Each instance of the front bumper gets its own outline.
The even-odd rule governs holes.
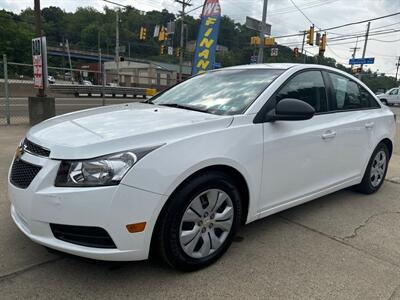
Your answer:
[[[165,200],[166,196],[142,190],[121,184],[117,186],[89,188],[62,188],[54,187],[54,182],[60,161],[43,158],[26,153],[20,158],[25,161],[42,167],[27,189],[21,189],[8,182],[9,197],[11,201],[11,216],[18,228],[33,241],[48,247],[61,251],[84,257],[102,260],[122,261],[139,260],[147,259],[149,252],[153,229],[159,213]],[[83,246],[63,241],[54,237],[50,227],[50,223],[64,225],[100,227],[107,231],[116,246],[116,249],[96,248]],[[129,233],[125,225],[146,222],[145,231],[138,233]]]

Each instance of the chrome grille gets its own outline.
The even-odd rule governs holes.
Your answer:
[[[23,145],[24,150],[31,153],[32,154],[44,157],[49,157],[50,155],[50,150],[47,149],[32,142],[27,139],[25,139]]]

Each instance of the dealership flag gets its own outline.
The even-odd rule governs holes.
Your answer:
[[[198,74],[214,68],[215,60],[215,56],[217,44],[219,28],[221,16],[221,11],[220,7],[219,0],[206,0],[203,9],[201,17],[201,23],[198,37],[196,45],[194,61],[193,63],[192,74]]]

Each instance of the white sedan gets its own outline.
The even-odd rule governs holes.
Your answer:
[[[147,260],[151,249],[171,265],[183,270],[195,270],[213,263],[228,249],[239,226],[350,186],[363,193],[375,193],[383,183],[392,152],[396,118],[361,81],[348,74],[332,68],[314,65],[268,64],[222,69],[201,74],[157,95],[145,103],[135,103],[90,109],[53,118],[31,128],[18,148],[9,173],[9,194],[12,218],[21,231],[34,241],[50,248],[85,257],[103,260]]]
[[[377,95],[377,96],[383,104],[388,105],[400,104],[400,88],[393,88],[389,90],[386,93]]]

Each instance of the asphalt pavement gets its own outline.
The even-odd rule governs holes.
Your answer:
[[[373,195],[361,195],[349,189],[340,191],[243,227],[229,251],[215,264],[206,269],[192,273],[182,273],[171,269],[154,260],[139,262],[115,263],[86,260],[77,257],[51,254],[42,247],[32,242],[21,233],[11,221],[6,190],[7,172],[17,144],[28,128],[24,126],[0,126],[0,299],[119,299],[123,298],[138,299],[180,298],[185,299],[220,299],[224,298],[247,299],[400,299],[400,146],[398,142],[386,180],[380,191]]]

